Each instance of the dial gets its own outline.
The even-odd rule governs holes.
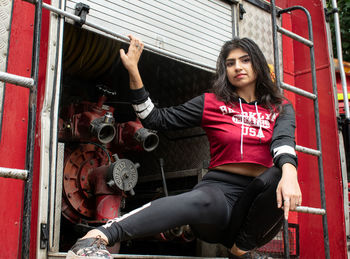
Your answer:
[[[115,162],[113,169],[113,177],[114,181],[118,188],[124,191],[129,191],[133,189],[137,183],[138,177],[137,169],[139,165],[135,164],[131,161],[127,159],[120,159]]]

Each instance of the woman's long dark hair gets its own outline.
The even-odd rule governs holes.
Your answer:
[[[226,70],[226,59],[231,51],[238,48],[248,53],[251,60],[253,69],[257,76],[255,93],[258,102],[267,108],[279,112],[281,109],[281,105],[284,98],[280,90],[276,86],[274,82],[272,81],[270,71],[265,57],[256,43],[248,38],[235,38],[232,40],[228,41],[222,46],[221,51],[218,57],[216,72],[213,84],[213,91],[219,99],[227,103],[238,101],[239,96],[237,94],[233,85],[228,81]]]

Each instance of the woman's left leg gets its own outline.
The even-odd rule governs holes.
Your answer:
[[[248,251],[261,246],[269,242],[279,231],[281,227],[283,219],[283,210],[277,207],[276,194],[277,186],[281,177],[281,169],[274,167],[268,169],[261,175],[255,178],[248,186],[241,198],[236,205],[231,218],[230,233],[235,233],[230,241],[232,246],[234,243],[240,250]]]

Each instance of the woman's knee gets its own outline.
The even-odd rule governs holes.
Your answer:
[[[268,188],[272,188],[276,189],[279,182],[281,178],[281,175],[282,173],[280,169],[276,167],[271,167],[264,172],[253,180],[252,183],[254,185],[258,188],[262,190],[264,189],[266,190]]]
[[[197,189],[191,192],[191,197],[185,201],[190,204],[188,204],[188,205],[195,208],[199,210],[205,209],[205,210],[211,207],[215,204],[215,199],[216,201],[215,195],[211,192],[209,188],[199,188],[201,189]]]

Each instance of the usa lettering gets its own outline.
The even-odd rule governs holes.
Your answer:
[[[250,135],[248,136],[254,137],[265,138],[265,135],[264,135],[262,130],[256,128],[250,127],[243,127],[243,135],[245,136]]]

